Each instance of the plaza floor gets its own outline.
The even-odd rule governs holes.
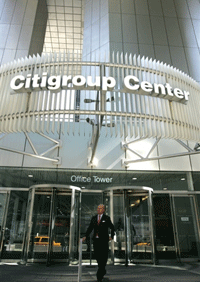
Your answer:
[[[122,282],[138,282],[143,281],[166,282],[184,282],[200,281],[200,263],[196,262],[190,263],[167,263],[163,262],[162,264],[154,265],[148,265],[140,264],[132,265],[127,267],[123,265],[114,266],[110,265],[107,266],[107,273],[103,281]],[[22,265],[15,263],[10,263],[0,262],[0,282],[5,282],[57,282],[55,281],[64,282],[84,281],[91,282],[96,282],[96,276],[97,266],[82,266],[82,276],[80,280],[78,280],[78,266],[70,266],[63,264],[56,264],[47,267],[45,264],[32,264]]]

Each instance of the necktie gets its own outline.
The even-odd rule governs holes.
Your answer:
[[[99,214],[98,217],[98,226],[100,224],[101,218]]]

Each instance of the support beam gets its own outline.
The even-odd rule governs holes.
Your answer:
[[[200,153],[200,151],[193,151],[189,152],[186,152],[174,154],[165,155],[157,157],[147,158],[140,159],[134,160],[127,160],[123,159],[122,162],[122,166],[126,166],[130,164],[131,163],[135,163],[149,161],[165,159],[170,158],[180,157],[184,156],[195,155]]]
[[[51,158],[45,157],[40,155],[36,155],[29,153],[24,152],[13,149],[8,148],[4,147],[0,147],[0,150],[8,151],[14,153],[16,153],[31,157],[35,157],[36,158],[45,160],[54,162],[54,163],[58,164],[59,160],[58,158],[53,159]]]
[[[50,137],[40,133],[38,134],[45,138],[53,142],[55,145],[43,152],[39,154],[36,149],[29,135],[26,132],[24,133],[33,151],[33,153],[29,153],[21,151],[15,149],[9,148],[2,146],[0,146],[0,150],[8,151],[13,153],[22,154],[22,155],[36,158],[44,160],[53,162],[55,164],[61,164],[61,158],[59,157],[53,158],[49,158],[45,156],[45,155],[54,150],[60,147],[61,147],[62,143],[61,140],[56,140]],[[2,136],[2,137],[3,138],[5,135]]]

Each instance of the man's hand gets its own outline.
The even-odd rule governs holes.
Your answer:
[[[86,239],[86,237],[83,237],[82,240],[83,243]]]

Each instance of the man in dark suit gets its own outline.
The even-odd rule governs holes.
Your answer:
[[[102,281],[103,278],[106,273],[106,269],[105,268],[107,263],[109,246],[108,245],[109,240],[112,240],[114,236],[114,227],[111,221],[110,217],[104,214],[105,210],[105,206],[101,204],[101,205],[98,206],[97,211],[97,215],[93,216],[91,220],[90,224],[86,232],[86,237],[83,238],[83,242],[85,239],[89,237],[90,233],[94,230],[93,241],[95,258],[96,258],[98,265],[97,278],[98,282]],[[109,237],[109,232],[108,234],[109,227],[111,230],[111,237]]]

